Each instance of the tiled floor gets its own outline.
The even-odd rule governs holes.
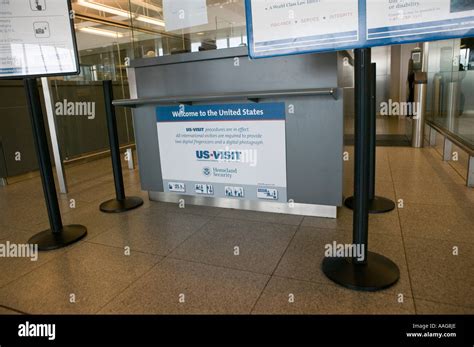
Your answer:
[[[321,269],[325,244],[335,241],[352,242],[352,211],[340,207],[338,220],[202,207],[189,205],[182,209],[174,204],[150,202],[141,190],[137,171],[124,170],[124,178],[128,195],[141,195],[146,202],[142,208],[120,215],[103,214],[98,209],[99,203],[114,196],[110,160],[106,159],[66,169],[72,193],[60,197],[64,223],[84,223],[90,232],[84,240],[66,249],[41,254],[37,262],[15,258],[0,258],[0,314],[35,313],[206,313],[269,314],[274,313],[409,314],[474,313],[474,191],[465,187],[463,180],[450,165],[443,163],[434,149],[381,148],[377,152],[377,193],[404,205],[388,214],[370,216],[369,248],[390,258],[399,265],[401,277],[394,287],[376,293],[356,292],[338,286],[326,278]],[[49,227],[39,178],[0,188],[0,242],[24,243],[36,232]],[[353,161],[345,162],[345,195],[352,194]],[[75,200],[76,208],[70,208],[71,199]]]

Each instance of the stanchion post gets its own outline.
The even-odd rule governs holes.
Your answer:
[[[323,260],[322,269],[326,276],[333,281],[350,289],[368,291],[377,291],[391,286],[399,280],[399,270],[396,264],[389,259],[376,253],[368,252],[369,192],[370,182],[369,178],[370,164],[370,109],[371,97],[370,88],[371,78],[370,74],[371,60],[371,52],[369,48],[355,49],[355,108],[356,112],[355,131],[355,153],[354,186],[353,243],[358,249],[362,249],[363,257],[327,257]]]
[[[367,90],[369,98],[369,106],[367,110],[369,117],[369,127],[367,136],[369,137],[369,145],[370,149],[369,154],[369,170],[368,174],[369,178],[369,186],[368,190],[369,194],[368,211],[372,214],[376,214],[389,212],[395,209],[395,203],[391,200],[383,197],[375,196],[376,162],[376,113],[377,109],[376,100],[376,63],[372,63],[370,66],[370,80],[368,90]],[[354,211],[354,197],[349,197],[344,202],[345,206]]]
[[[370,164],[369,175],[369,202],[375,198],[375,188],[376,166],[376,63],[372,63],[370,69],[371,82],[370,85],[370,112],[369,129],[370,145],[369,160]]]
[[[105,202],[100,205],[100,211],[108,213],[119,213],[134,209],[144,204],[143,201],[140,197],[126,197],[125,192],[121,162],[119,142],[115,109],[113,102],[113,86],[112,81],[108,80],[103,81],[103,86],[105,106],[108,131],[111,156],[114,179],[116,198]]]
[[[50,226],[50,229],[41,232],[33,236],[29,241],[30,244],[38,244],[38,250],[50,250],[64,247],[80,240],[87,234],[87,229],[81,225],[75,225],[63,226],[60,211],[54,179],[43,115],[36,78],[27,78],[24,83],[27,96],[28,107],[30,115],[36,151],[42,184]]]

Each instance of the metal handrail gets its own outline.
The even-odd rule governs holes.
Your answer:
[[[454,144],[461,149],[466,152],[471,156],[473,156],[474,154],[474,147],[469,143],[457,135],[450,131],[444,128],[443,128],[431,120],[427,119],[426,124],[445,136]]]
[[[301,96],[312,96],[325,95],[332,96],[336,101],[338,97],[337,92],[337,88],[321,88],[317,89],[284,90],[278,91],[270,91],[227,93],[212,95],[177,96],[156,97],[148,98],[126,99],[112,101],[114,106],[123,107],[135,107],[150,104],[191,104],[195,102],[211,102],[236,99],[246,99],[253,102],[257,102],[261,99],[276,97]]]

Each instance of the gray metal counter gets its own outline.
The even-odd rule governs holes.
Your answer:
[[[337,53],[292,56],[261,60],[250,60],[247,55],[247,49],[243,47],[230,49],[135,60],[129,70],[129,80],[132,100],[116,100],[116,106],[133,106],[135,135],[139,160],[142,189],[148,191],[151,200],[177,201],[182,198],[188,203],[330,217],[336,217],[336,206],[342,205],[343,174],[343,93],[337,89]],[[273,202],[240,200],[222,198],[186,196],[173,193],[164,193],[156,118],[156,106],[161,105],[191,104],[196,105],[225,103],[269,102],[284,102],[286,106],[293,105],[294,113],[286,113],[286,123],[287,198],[295,203],[286,204]]]

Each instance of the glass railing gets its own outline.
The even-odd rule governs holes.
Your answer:
[[[433,42],[429,44],[428,73],[428,85],[427,118],[438,126],[453,134],[474,149],[474,41],[471,39],[462,40],[450,40]]]

